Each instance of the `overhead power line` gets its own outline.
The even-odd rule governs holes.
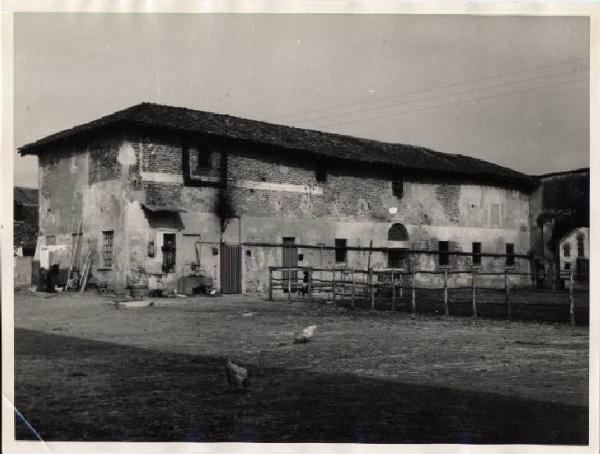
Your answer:
[[[447,88],[456,87],[468,84],[475,83],[487,80],[495,79],[531,71],[563,65],[576,62],[587,61],[587,58],[577,58],[551,64],[535,66],[518,70],[479,78],[470,80],[437,86],[427,89],[423,89],[400,93],[390,96],[382,97],[335,106],[326,107],[309,111],[296,113],[273,117],[270,121],[301,116],[309,115],[322,112],[338,110],[361,105],[374,103],[417,94],[424,93]]]
[[[551,88],[568,84],[586,81],[587,77],[582,79],[578,79],[565,81],[559,83],[535,87],[531,87],[526,89],[512,91],[483,97],[479,97],[461,101],[437,105],[424,108],[398,112],[391,114],[373,117],[357,119],[348,121],[341,122],[322,125],[318,128],[326,128],[360,122],[366,122],[380,119],[397,117],[402,115],[430,110],[457,105],[506,96],[547,88]]]
[[[418,104],[427,101],[433,101],[458,95],[472,93],[486,90],[490,90],[502,87],[520,84],[540,79],[545,79],[578,72],[589,69],[587,68],[579,69],[533,77],[479,88],[471,88],[457,91],[442,95],[434,96],[413,101],[400,103],[394,103],[372,107],[365,109],[346,112],[338,114],[328,115],[298,121],[304,123],[352,115],[361,114],[367,112],[377,111],[400,106]]]

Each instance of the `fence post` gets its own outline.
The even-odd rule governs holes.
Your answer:
[[[273,277],[272,275],[273,271],[272,267],[269,267],[269,289],[268,300],[271,301],[273,300]]]
[[[400,292],[399,296],[402,301],[403,295],[403,273],[401,272],[399,277],[400,279]]]
[[[476,295],[476,282],[475,284],[476,277],[475,279],[476,274],[476,270],[474,267],[472,270],[472,297],[473,315],[474,319],[477,319],[477,314]]]
[[[375,309],[374,290],[373,275],[373,271],[370,267],[369,270],[369,276],[370,290],[371,310],[372,311],[376,310]]]
[[[507,307],[507,316],[508,320],[512,320],[512,315],[510,301],[510,283],[508,275],[509,270],[506,267],[504,271],[505,295],[505,300]]]
[[[355,275],[354,268],[352,268],[352,287],[351,306],[353,310],[355,307]]]
[[[391,310],[394,311],[395,311],[395,297],[396,299],[395,292],[395,284],[394,275],[394,271],[392,268],[391,274],[392,292],[392,303]]]
[[[444,289],[444,300],[445,316],[448,317],[449,315],[448,291],[448,270],[444,270],[444,283],[443,281]]]
[[[292,301],[291,282],[291,265],[292,264],[288,263],[288,274],[287,278],[288,282],[288,302],[291,303]]]
[[[336,289],[335,276],[335,265],[332,269],[332,301],[335,306]]]
[[[415,281],[416,271],[414,267],[411,270],[411,301],[412,311],[413,315],[416,315],[416,294]]]
[[[575,326],[575,317],[574,296],[574,271],[570,269],[570,274],[569,278],[570,282],[569,289],[569,295],[570,315],[570,322],[571,326]]]
[[[312,301],[312,275],[313,271],[312,267],[309,267],[308,270],[308,281],[307,286],[308,286],[307,290],[309,301]]]

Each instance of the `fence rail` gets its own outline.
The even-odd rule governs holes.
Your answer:
[[[518,306],[528,305],[530,309],[534,307],[551,306],[553,311],[568,308],[568,320],[571,325],[575,325],[577,307],[574,295],[587,292],[586,287],[577,284],[589,279],[589,275],[567,270],[557,274],[523,272],[508,268],[503,271],[493,271],[477,269],[465,270],[374,269],[332,268],[319,268],[296,266],[269,267],[269,300],[273,300],[274,291],[282,290],[287,296],[287,301],[292,302],[294,292],[310,300],[323,295],[334,304],[348,304],[354,309],[358,303],[367,303],[370,310],[383,307],[395,310],[410,310],[413,314],[417,313],[418,305],[427,306],[443,304],[443,314],[448,316],[453,312],[465,315],[464,304],[469,303],[471,315],[475,318],[492,312],[497,313],[499,309],[489,310],[493,306],[503,306],[507,319],[512,320],[516,313],[524,310]],[[569,282],[568,291],[532,289],[531,285],[519,285],[510,279],[514,277],[532,277],[546,279],[563,279]],[[515,297],[524,292],[533,291],[548,295],[564,294],[568,292],[568,303],[517,302]],[[428,285],[420,286],[417,281],[417,275],[441,277],[441,286]],[[502,286],[491,286],[481,278],[495,276],[504,282]],[[468,275],[467,285],[460,285],[452,276]],[[481,296],[484,299],[491,296],[494,301],[483,302]],[[455,307],[464,306],[459,310],[451,311],[451,305]],[[417,300],[417,290],[424,298]],[[458,299],[452,298],[451,294],[461,295]],[[497,294],[504,294],[499,299]],[[441,296],[435,293],[441,291]]]

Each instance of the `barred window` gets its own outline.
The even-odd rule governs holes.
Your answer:
[[[102,252],[103,268],[111,268],[112,266],[113,252],[113,248],[114,230],[108,231],[103,231],[103,243]]]

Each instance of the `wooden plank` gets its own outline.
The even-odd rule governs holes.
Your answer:
[[[291,303],[292,301],[291,282],[291,265],[288,261],[287,281],[288,297],[288,302]]]
[[[336,271],[334,266],[332,269],[332,301],[335,306],[336,289],[336,285],[335,274]]]
[[[81,285],[80,289],[80,293],[84,292],[86,287],[90,268],[91,268],[91,251],[88,251],[84,268],[85,268],[83,273]]]
[[[269,289],[268,300],[271,301],[273,300],[273,271],[272,267],[269,267]]]
[[[448,317],[449,315],[448,293],[448,271],[444,269],[444,279],[443,283],[444,287],[444,300],[445,316]]]
[[[355,307],[355,278],[354,267],[352,270],[352,293],[351,306],[353,310]]]
[[[512,320],[512,313],[510,301],[510,282],[508,274],[509,270],[505,269],[504,273],[505,287],[505,300],[507,307],[507,316],[508,320]]]
[[[476,293],[476,269],[472,269],[472,302],[473,318],[477,320],[477,314]]]
[[[371,311],[375,311],[374,291],[373,273],[373,269],[369,269],[369,279],[370,291]]]
[[[396,291],[395,284],[395,278],[393,269],[391,273],[392,293],[392,303],[391,310],[394,311],[395,311],[396,299],[396,294],[395,289]]]
[[[575,318],[574,295],[574,272],[575,271],[571,270],[569,276],[570,283],[569,288],[569,304],[570,322],[571,326],[575,326]]]
[[[414,267],[414,265],[411,269],[411,301],[412,311],[413,315],[416,315],[416,292],[415,283],[416,271]]]
[[[76,241],[71,240],[72,248],[69,268],[65,285],[65,291],[69,290],[69,283],[75,260],[76,253],[79,245],[80,236],[80,232],[82,223],[83,214],[82,213],[79,223],[76,234]]]

